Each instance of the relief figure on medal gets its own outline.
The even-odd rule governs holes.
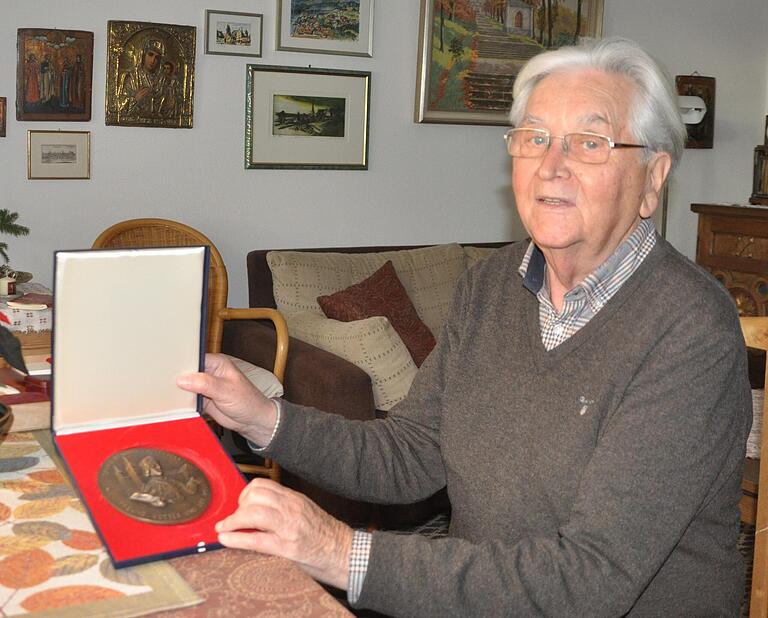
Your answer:
[[[158,449],[134,448],[122,451],[107,459],[99,471],[98,482],[103,495],[111,505],[124,514],[136,519],[153,523],[174,524],[192,520],[201,514],[210,502],[211,492],[208,480],[199,468],[179,455]]]

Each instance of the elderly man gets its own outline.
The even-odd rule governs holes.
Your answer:
[[[289,557],[317,579],[345,589],[352,604],[394,615],[433,616],[667,616],[736,615],[742,590],[742,563],[737,547],[739,484],[751,409],[744,348],[735,308],[726,290],[657,235],[650,220],[667,177],[682,151],[684,132],[669,79],[646,53],[628,40],[608,39],[590,45],[547,52],[532,59],[518,75],[507,140],[518,211],[532,241],[503,248],[468,272],[458,285],[450,317],[433,352],[421,367],[408,397],[384,420],[355,422],[260,396],[222,357],[208,357],[206,373],[180,377],[179,386],[207,395],[206,409],[218,422],[245,435],[288,468],[347,495],[386,502],[412,502],[446,486],[453,506],[449,538],[437,540],[379,532],[352,531],[302,496],[266,480],[254,480],[243,492],[238,510],[217,525],[222,544]]]

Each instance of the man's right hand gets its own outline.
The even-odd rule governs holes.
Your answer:
[[[177,378],[177,385],[182,389],[203,395],[205,398],[204,411],[220,425],[239,433],[259,445],[266,445],[270,439],[277,420],[277,409],[275,404],[254,387],[226,356],[218,354],[205,354],[205,372],[182,375]]]

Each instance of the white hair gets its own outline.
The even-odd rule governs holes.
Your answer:
[[[543,78],[554,73],[594,69],[609,74],[618,74],[630,80],[636,87],[636,93],[630,113],[630,129],[638,142],[647,146],[646,156],[650,158],[652,152],[667,152],[672,157],[672,168],[676,167],[682,155],[686,136],[686,130],[678,109],[676,92],[673,88],[671,79],[666,70],[636,43],[628,39],[617,37],[611,37],[541,53],[529,60],[516,77],[513,92],[513,102],[509,117],[513,126],[518,126],[524,116],[528,100],[533,90]]]

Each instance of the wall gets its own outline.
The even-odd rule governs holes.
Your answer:
[[[7,96],[11,119],[15,100],[16,28],[31,27],[90,30],[95,33],[93,101],[93,119],[87,123],[8,122],[7,137],[0,140],[0,207],[19,211],[20,221],[33,229],[30,238],[7,239],[14,267],[35,273],[35,280],[50,286],[52,250],[88,247],[102,229],[125,218],[157,216],[181,220],[205,232],[220,248],[230,273],[230,305],[246,305],[245,255],[251,248],[501,240],[522,236],[509,195],[508,162],[501,139],[503,127],[414,124],[413,118],[419,10],[417,0],[376,0],[373,59],[274,51],[275,1],[135,0],[130,2],[30,0],[4,4],[0,35],[0,96]],[[730,3],[699,0],[606,0],[604,33],[628,35],[650,48],[674,73],[698,72],[718,79],[714,150],[688,152],[670,192],[669,238],[689,256],[695,252],[695,220],[687,208],[691,201],[745,201],[750,194],[752,148],[760,141],[767,104],[768,44],[764,36],[768,15],[766,0],[740,0]],[[372,72],[369,171],[243,170],[245,65],[250,61],[268,64],[367,70]],[[186,130],[104,126],[106,21],[110,19],[150,21],[198,26],[194,128]],[[26,133],[27,129],[91,130],[92,174],[90,181],[30,181],[26,179]],[[264,13],[264,56],[260,59],[204,55],[203,18],[205,8]]]

